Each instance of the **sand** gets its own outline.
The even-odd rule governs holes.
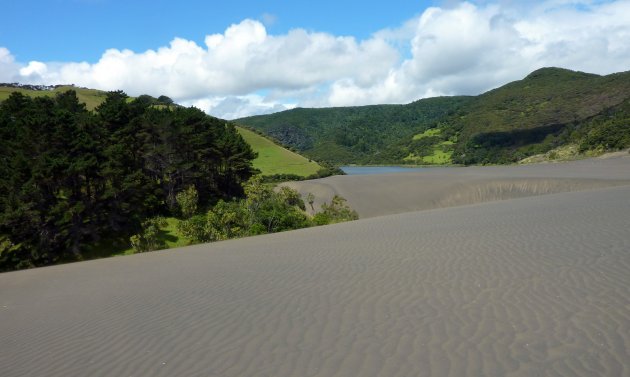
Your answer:
[[[630,185],[591,187],[585,190],[534,196],[375,217],[342,224],[151,253],[0,274],[0,368],[2,376],[470,376],[630,376]],[[623,159],[580,178],[575,167],[562,169],[561,179],[624,180]],[[515,178],[540,178],[546,167]],[[473,168],[471,174],[477,178],[484,168]],[[615,174],[614,163],[622,166]]]
[[[348,204],[358,212],[361,218],[462,205],[537,195],[610,187],[630,184],[630,156],[627,152],[622,154],[609,154],[613,157],[575,161],[564,163],[509,166],[471,167],[461,168],[430,168],[422,172],[369,175],[337,176],[308,181],[285,183],[285,185],[298,190],[305,198],[309,192],[315,195],[314,209],[318,211],[322,203],[329,202],[334,195],[340,195],[348,200]]]

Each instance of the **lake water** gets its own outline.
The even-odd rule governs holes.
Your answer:
[[[407,172],[422,171],[429,168],[417,167],[388,166],[342,166],[341,169],[348,175],[382,174],[387,173]]]

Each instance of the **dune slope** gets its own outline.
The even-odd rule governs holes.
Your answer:
[[[354,222],[139,255],[0,274],[0,364],[3,376],[71,376],[388,376],[630,376],[630,185],[377,217]]]
[[[55,376],[80,375],[103,376],[140,375],[163,376],[468,376],[490,375],[523,376],[541,375],[630,376],[630,253],[630,187],[617,188],[558,194],[374,218],[331,226],[140,255],[2,274],[0,278],[0,362],[4,376],[40,375]]]

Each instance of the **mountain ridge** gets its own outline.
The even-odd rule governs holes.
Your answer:
[[[600,75],[552,67],[535,70],[522,79],[514,81],[476,96],[459,96],[426,98],[402,105],[376,105],[312,109],[299,108],[272,114],[242,118],[234,121],[260,131],[296,149],[308,157],[325,160],[338,164],[350,163],[369,164],[430,164],[436,153],[449,156],[445,163],[469,164],[514,162],[531,155],[544,152],[567,143],[583,143],[588,133],[602,126],[591,122],[593,118],[606,117],[605,113],[621,111],[625,120],[627,103],[630,98],[630,71]],[[440,130],[429,137],[414,138],[430,129]],[[599,119],[600,124],[606,123],[606,119]],[[593,149],[607,146],[592,145]],[[625,134],[626,129],[622,127],[621,132]]]

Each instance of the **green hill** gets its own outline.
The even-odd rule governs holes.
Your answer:
[[[421,133],[434,126],[440,120],[457,113],[470,101],[472,97],[439,97],[422,100],[406,105],[382,105],[313,109],[300,108],[273,114],[244,118],[234,121],[261,131],[284,144],[295,148],[306,156],[321,161],[327,161],[334,164],[345,163],[396,163],[406,156],[400,152],[399,143],[404,140],[411,140],[415,134]]]
[[[285,144],[293,147],[308,157],[340,164],[347,163],[370,164],[402,164],[499,163],[512,162],[570,143],[579,144],[581,150],[622,148],[628,146],[628,102],[630,98],[630,71],[603,76],[555,68],[542,68],[522,79],[474,97],[444,97],[424,99],[405,105],[383,105],[356,107],[313,109],[294,109],[275,114],[243,118],[235,122],[258,129]]]
[[[305,177],[317,174],[323,168],[317,163],[278,145],[269,139],[241,127],[237,127],[239,133],[258,155],[253,163],[255,168],[259,169],[263,175],[294,175]],[[0,102],[8,98],[11,93],[18,92],[28,96],[35,97],[47,96],[51,97],[69,90],[74,90],[81,102],[86,104],[87,110],[93,110],[105,100],[106,92],[98,90],[82,88],[71,86],[59,86],[45,90],[38,90],[28,86],[24,87],[0,86]],[[155,102],[155,106],[166,106],[161,97],[157,99],[143,94],[144,99]]]
[[[306,177],[316,174],[322,167],[318,164],[298,154],[276,144],[267,138],[247,129],[240,127],[236,127],[239,133],[258,155],[253,162],[254,167],[262,172],[263,175],[291,174]]]
[[[69,90],[74,90],[77,94],[77,96],[82,103],[85,103],[88,110],[93,110],[105,100],[106,92],[98,90],[82,88],[71,86],[67,86],[58,86],[51,90],[35,90],[23,88],[18,88],[6,86],[0,86],[0,101],[2,101],[9,97],[10,94],[16,91],[29,96],[34,97],[49,96],[51,97]]]

